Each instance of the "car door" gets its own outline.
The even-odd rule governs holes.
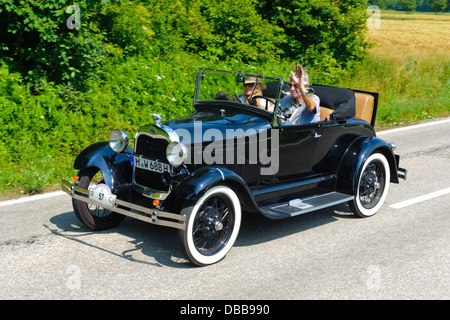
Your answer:
[[[279,126],[272,128],[271,137],[271,158],[278,161],[277,171],[270,175],[260,175],[258,183],[251,189],[256,201],[262,203],[265,201],[276,201],[309,188],[310,182],[314,183],[314,178],[317,176],[313,169],[319,158],[323,158],[324,155],[318,154],[318,150],[321,150],[321,142],[323,134],[322,123],[312,123],[314,124]],[[273,138],[278,134],[278,139]],[[278,145],[273,145],[276,140]],[[310,177],[313,180],[309,181]],[[320,153],[327,153],[320,151]]]
[[[279,126],[279,169],[277,174],[275,175],[280,182],[305,178],[315,174],[313,167],[317,163],[317,159],[323,156],[317,152],[323,148],[320,147],[323,136],[323,131],[322,124],[316,123],[311,124],[283,126]]]

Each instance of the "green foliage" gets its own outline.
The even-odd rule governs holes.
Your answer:
[[[274,76],[287,76],[298,61],[309,67],[312,81],[331,84],[347,75],[347,68],[363,58],[367,45],[364,41],[365,15],[364,1],[294,1],[286,3],[281,1],[227,0],[219,3],[208,0],[177,0],[166,2],[158,0],[83,0],[75,2],[68,0],[0,0],[0,103],[2,110],[0,117],[0,195],[12,190],[25,193],[35,192],[58,182],[61,177],[73,175],[73,160],[80,151],[92,143],[105,140],[111,128],[120,128],[132,134],[139,126],[151,122],[150,113],[160,112],[165,119],[183,116],[191,112],[196,66],[261,73]]]
[[[286,55],[306,65],[313,66],[316,74],[321,81],[334,82],[334,78],[341,76],[342,72],[356,61],[360,61],[364,56],[365,50],[368,46],[364,39],[367,17],[365,8],[367,1],[363,0],[345,1],[322,0],[304,1],[283,1],[279,0],[269,1],[264,0],[259,2],[259,10],[264,18],[268,19],[271,23],[279,26],[284,30],[287,37],[287,42],[281,46]]]
[[[448,6],[448,0],[429,0],[428,3],[429,7],[435,11],[445,11],[447,7],[447,11],[449,9]]]
[[[99,28],[102,17],[102,8],[110,1],[102,1],[99,5],[97,1],[91,0],[79,1],[79,11],[83,12],[82,28],[68,28],[67,20],[71,17],[65,12],[69,10],[70,1],[62,0],[32,1],[14,0],[0,0],[0,41],[3,45],[0,49],[0,58],[8,63],[12,70],[20,72],[26,82],[31,84],[36,89],[49,80],[72,88],[84,88],[85,81],[94,78],[102,62],[114,50],[104,42],[104,36]],[[77,11],[72,10],[72,21]]]
[[[190,20],[194,17],[200,17],[195,21],[200,21],[195,29],[187,30],[186,34],[187,42],[186,47],[194,52],[198,53],[203,57],[215,60],[224,60],[228,58],[233,58],[240,59],[244,62],[257,62],[274,61],[281,53],[280,47],[285,41],[285,36],[282,29],[265,21],[258,13],[255,7],[256,0],[233,0],[220,2],[220,5],[212,1],[188,1],[189,5],[188,7]],[[197,33],[196,31],[198,27],[203,32]]]
[[[417,4],[416,0],[397,0],[397,10],[404,11],[414,11],[417,5]]]

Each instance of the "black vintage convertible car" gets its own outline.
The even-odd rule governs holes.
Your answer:
[[[390,183],[398,183],[400,178],[406,178],[406,170],[399,168],[399,156],[394,154],[395,145],[376,137],[374,126],[379,94],[326,86],[310,86],[320,98],[320,121],[299,125],[289,123],[289,110],[280,110],[280,99],[289,93],[283,79],[252,74],[204,69],[198,68],[197,73],[193,112],[185,117],[163,122],[158,114],[153,114],[154,123],[142,126],[135,135],[133,149],[129,148],[130,137],[118,128],[110,133],[108,142],[99,142],[88,147],[75,158],[74,168],[79,171],[73,183],[63,179],[62,189],[71,195],[75,214],[83,224],[96,231],[114,227],[127,216],[155,224],[178,229],[178,242],[183,255],[192,263],[199,266],[210,265],[223,259],[233,246],[238,235],[243,212],[255,211],[271,219],[283,219],[347,202],[354,214],[360,217],[372,216],[380,209],[387,195]],[[262,89],[255,98],[264,104],[263,108],[244,103],[239,96],[243,89],[242,85],[250,78],[255,79],[254,88]]]

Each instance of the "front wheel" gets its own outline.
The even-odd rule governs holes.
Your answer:
[[[77,217],[84,225],[93,230],[98,231],[112,228],[118,225],[125,217],[125,216],[104,208],[78,200],[72,199],[74,211]],[[78,185],[80,188],[87,189],[91,186],[93,186],[98,183],[103,183],[103,176],[98,168],[92,167],[80,171],[78,175]]]
[[[234,191],[228,187],[224,186],[217,186],[208,191],[192,206],[187,207],[182,210],[181,214],[186,216],[186,230],[178,230],[178,242],[182,253],[190,262],[198,266],[204,266],[213,264],[224,258],[231,249],[235,242],[239,231],[241,220],[241,208],[239,200]]]
[[[389,163],[384,155],[380,153],[374,153],[366,160],[360,173],[357,180],[357,187],[354,200],[349,202],[350,207],[355,214],[360,217],[366,217],[373,216],[380,209],[388,194],[390,175]]]

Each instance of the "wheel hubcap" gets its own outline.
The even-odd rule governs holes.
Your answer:
[[[219,221],[216,221],[215,224],[215,230],[218,231],[222,230],[223,228],[223,223]]]

